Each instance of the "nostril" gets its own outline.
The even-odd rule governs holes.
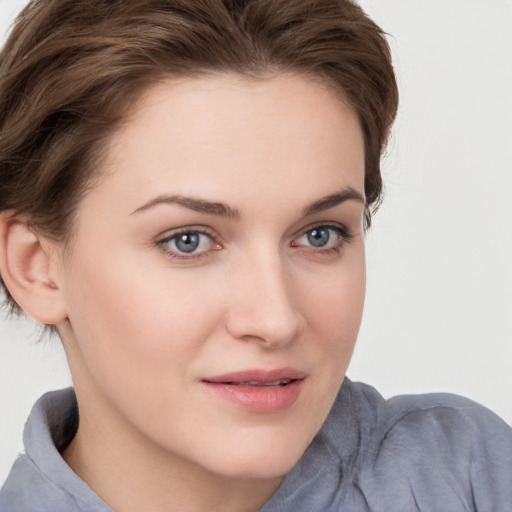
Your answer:
[[[268,250],[263,252],[259,246],[258,257],[254,256],[246,261],[246,265],[237,266],[236,271],[231,274],[231,289],[235,290],[230,307],[226,316],[226,328],[234,338],[243,341],[263,344],[268,347],[277,347],[285,345],[293,341],[304,328],[306,323],[296,303],[293,285],[280,258]]]
[[[270,348],[281,347],[295,340],[302,330],[305,324],[300,314],[275,314],[279,312],[274,311],[272,315],[267,315],[258,313],[254,310],[239,311],[230,315],[226,323],[227,329],[231,336],[241,341],[257,343],[264,345]]]

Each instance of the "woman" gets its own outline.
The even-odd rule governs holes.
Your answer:
[[[353,3],[336,1],[86,1],[45,0],[31,3],[19,19],[2,54],[0,169],[1,250],[0,268],[10,304],[58,332],[68,359],[75,389],[48,394],[36,404],[25,431],[26,455],[20,456],[0,494],[0,510],[221,510],[226,511],[423,510],[509,510],[511,489],[512,431],[494,414],[460,397],[430,395],[383,400],[372,388],[344,379],[361,319],[365,285],[364,232],[382,192],[379,162],[397,107],[397,91],[388,48],[380,30]]]

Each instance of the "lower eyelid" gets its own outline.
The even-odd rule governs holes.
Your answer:
[[[340,244],[349,240],[354,237],[346,229],[342,227],[337,225],[321,224],[322,225],[313,226],[304,231],[301,235],[295,238],[294,241],[298,240],[303,237],[307,236],[308,233],[314,230],[325,229],[329,230],[332,232],[334,232]],[[315,248],[318,250],[322,250],[322,246]]]
[[[221,247],[214,234],[203,228],[186,227],[171,232],[155,241],[155,244],[163,253],[171,258],[187,260],[185,259],[196,259],[201,257],[208,256],[210,252],[217,250]],[[195,234],[209,238],[208,248],[198,252],[192,251],[188,253],[179,250],[176,246],[176,242],[178,237],[185,234]]]
[[[190,228],[179,229],[156,241],[155,243],[162,252],[171,258],[186,260],[191,260],[210,256],[212,252],[222,249],[222,244],[218,242],[216,236],[204,229]],[[310,252],[321,253],[339,252],[345,244],[349,242],[354,236],[345,228],[339,225],[319,224],[310,227],[303,232],[291,242],[291,246],[297,248],[302,248]],[[176,248],[170,247],[171,242],[184,234],[196,234],[205,236],[210,239],[208,248],[199,252],[183,252]],[[313,229],[329,229],[335,236],[335,240],[329,240],[326,246],[313,246],[313,245],[297,243],[301,238],[306,236]]]

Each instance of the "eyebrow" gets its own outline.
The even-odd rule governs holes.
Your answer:
[[[161,195],[151,200],[135,210],[130,215],[136,214],[162,204],[176,204],[198,212],[229,218],[236,219],[240,219],[240,211],[221,202],[213,202],[203,199],[179,195]]]
[[[309,204],[303,210],[303,215],[306,216],[321,212],[334,207],[348,200],[353,200],[365,204],[365,200],[362,194],[350,187],[348,187],[340,191],[332,194],[331,194]]]
[[[224,217],[236,220],[240,218],[240,211],[221,202],[214,202],[203,199],[180,195],[160,195],[133,211],[130,215],[136,214],[147,210],[162,204],[176,204],[195,211],[202,213]],[[364,197],[354,189],[348,187],[338,192],[331,194],[309,204],[303,210],[303,216],[311,215],[334,207],[348,200],[354,200],[363,204],[365,203]]]

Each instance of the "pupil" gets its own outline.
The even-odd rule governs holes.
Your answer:
[[[197,249],[200,240],[198,234],[190,233],[186,233],[178,236],[176,240],[176,247],[182,252],[191,252]]]
[[[327,244],[329,240],[330,236],[329,234],[329,230],[324,228],[317,228],[311,230],[308,234],[308,240],[311,245],[317,247],[323,246]]]

